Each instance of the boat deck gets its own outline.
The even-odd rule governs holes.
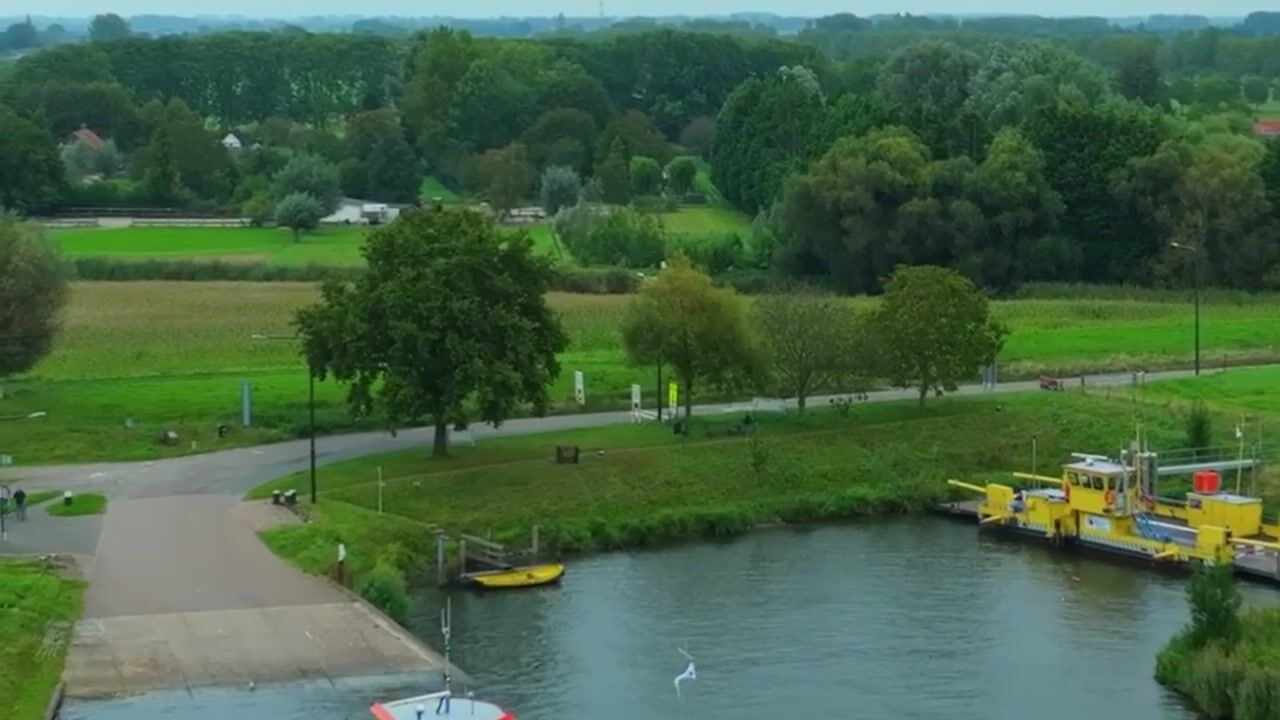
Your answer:
[[[1280,553],[1257,550],[1253,551],[1242,548],[1237,550],[1234,560],[1234,566],[1239,576],[1280,584]],[[980,500],[966,500],[943,503],[934,507],[937,512],[946,515],[965,518],[977,518]],[[1185,524],[1175,519],[1161,517],[1156,523],[1160,528],[1170,530],[1171,534],[1183,532],[1193,532]]]
[[[513,716],[494,704],[469,698],[451,697],[445,705],[439,693],[420,697],[373,705],[371,711],[376,720],[426,720],[430,718],[468,718],[474,720],[516,720]]]

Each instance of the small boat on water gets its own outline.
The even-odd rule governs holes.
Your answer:
[[[475,720],[516,720],[515,716],[495,704],[474,698],[469,691],[465,697],[455,697],[452,691],[452,683],[450,655],[452,633],[451,602],[446,601],[446,606],[441,612],[441,628],[444,644],[442,672],[444,689],[437,692],[381,703],[375,702],[369,710],[376,720],[423,720],[440,717],[463,717]]]
[[[507,589],[535,587],[552,584],[560,581],[565,571],[565,565],[558,563],[543,564],[466,574],[466,579],[475,586],[484,589]]]
[[[454,698],[448,689],[440,692],[384,703],[375,703],[371,708],[372,716],[378,720],[425,720],[436,717],[464,717],[476,720],[516,720],[515,716],[494,704],[471,698]]]

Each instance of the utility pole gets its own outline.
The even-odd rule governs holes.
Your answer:
[[[1171,240],[1170,247],[1188,252],[1192,255],[1192,270],[1194,313],[1194,372],[1197,377],[1201,374],[1201,322],[1199,282],[1200,258],[1201,251],[1199,247],[1190,246]]]

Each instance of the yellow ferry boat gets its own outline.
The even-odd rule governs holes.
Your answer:
[[[1124,452],[1120,461],[1097,455],[1076,454],[1064,467],[1061,478],[1025,473],[1012,473],[1019,484],[989,483],[983,486],[951,479],[950,484],[979,494],[980,500],[945,504],[942,509],[953,514],[977,516],[980,527],[1006,529],[1046,539],[1056,546],[1080,545],[1107,552],[1172,564],[1233,563],[1240,574],[1280,583],[1280,524],[1264,522],[1261,498],[1222,491],[1217,467],[1239,466],[1237,462],[1187,464],[1161,470],[1156,452]],[[1192,474],[1196,480],[1184,499],[1158,497],[1158,477],[1166,472]]]

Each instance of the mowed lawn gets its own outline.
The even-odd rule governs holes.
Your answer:
[[[1153,384],[1145,390],[1150,397],[1186,402],[1201,400],[1219,409],[1232,410],[1251,415],[1261,413],[1275,416],[1280,421],[1280,367],[1235,369],[1228,372]]]
[[[52,354],[25,377],[7,380],[0,415],[48,412],[45,418],[0,424],[0,452],[15,454],[19,463],[101,459],[137,459],[191,452],[192,439],[203,450],[298,437],[307,427],[307,376],[295,342],[254,340],[254,335],[291,336],[293,311],[317,298],[315,286],[307,283],[189,282],[84,282],[74,284],[62,334]],[[1002,378],[1085,371],[1150,369],[1188,365],[1192,351],[1192,309],[1189,303],[1077,299],[998,301],[992,308],[1011,330],[1001,356]],[[552,294],[548,298],[567,328],[571,343],[561,357],[562,373],[550,390],[555,412],[574,412],[572,371],[585,372],[588,410],[625,407],[632,382],[641,385],[646,407],[652,407],[656,390],[655,369],[629,367],[620,346],[618,327],[629,297]],[[1280,299],[1249,303],[1210,303],[1203,308],[1203,346],[1206,365],[1218,365],[1227,355],[1233,364],[1280,360]],[[318,420],[322,431],[377,427],[370,421],[355,425],[344,410],[344,389],[331,381],[317,384]],[[255,412],[253,428],[238,428],[241,383],[252,385]],[[181,438],[177,447],[161,447],[156,440],[163,429],[175,429]],[[870,309],[874,300],[849,299],[850,308]],[[229,438],[217,438],[218,423],[234,427]],[[707,390],[699,398],[710,399],[717,391]]]
[[[304,234],[299,242],[294,241],[290,231],[272,228],[211,227],[207,228],[171,227],[87,228],[52,230],[50,234],[68,258],[94,257],[122,261],[167,260],[216,261],[292,266],[314,264],[330,266],[358,266],[364,263],[360,250],[369,228],[357,226],[331,226]],[[562,255],[553,231],[547,224],[500,227],[503,232],[528,231],[538,252],[555,258]]]
[[[63,578],[57,569],[35,561],[0,559],[0,718],[7,720],[42,720],[49,699],[61,675],[65,654],[71,639],[72,626],[79,614],[85,583]]]
[[[669,234],[691,237],[711,237],[716,238],[734,234],[745,236],[750,230],[751,221],[747,215],[734,209],[723,207],[703,206],[683,207],[676,212],[658,214],[665,228]]]

